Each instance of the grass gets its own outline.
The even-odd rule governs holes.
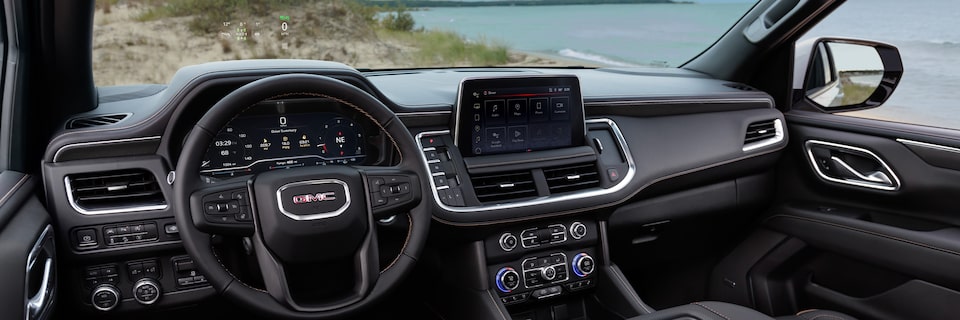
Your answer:
[[[407,32],[382,29],[378,33],[381,37],[394,39],[418,49],[412,56],[416,65],[421,67],[458,65],[481,66],[503,65],[509,61],[508,47],[495,41],[484,39],[477,41],[470,41],[455,32],[432,30],[418,30]]]
[[[402,9],[386,9],[382,7],[363,4],[355,0],[323,0],[328,5],[314,13],[310,8],[317,8],[315,0],[126,0],[148,8],[137,17],[137,21],[152,21],[175,17],[193,17],[188,24],[189,30],[198,35],[208,35],[218,31],[221,27],[220,22],[251,16],[265,16],[280,10],[307,10],[305,17],[308,22],[315,19],[353,20],[367,25],[347,27],[372,29],[377,39],[368,39],[372,41],[392,40],[407,46],[417,48],[415,52],[405,53],[404,59],[411,59],[414,64],[421,67],[461,65],[482,66],[503,65],[509,61],[508,47],[501,43],[485,39],[471,42],[455,32],[417,29],[401,30],[391,26],[387,20],[382,21],[377,18],[380,12],[403,12]],[[96,0],[98,9],[108,8],[119,0]],[[314,28],[304,28],[303,35],[312,38],[319,37],[314,32],[325,32]],[[270,52],[259,53],[257,57],[274,57],[283,52]],[[225,55],[231,53],[234,48],[221,44]],[[302,40],[297,39],[295,43],[297,47],[303,45]]]

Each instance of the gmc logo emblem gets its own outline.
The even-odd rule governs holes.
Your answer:
[[[331,191],[332,192],[326,192],[314,194],[310,194],[298,195],[293,196],[292,200],[294,204],[301,204],[336,200],[335,193]]]

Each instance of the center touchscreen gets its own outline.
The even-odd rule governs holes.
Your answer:
[[[540,76],[534,77],[484,78],[466,78],[461,85],[458,100],[455,129],[457,145],[464,156],[474,156],[542,150],[582,145],[584,137],[584,118],[582,98],[578,78],[574,76]]]

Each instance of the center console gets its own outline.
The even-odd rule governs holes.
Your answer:
[[[464,236],[469,245],[450,250],[440,260],[439,272],[452,279],[474,278],[480,273],[479,281],[462,286],[477,288],[484,293],[461,292],[463,298],[438,297],[444,304],[457,305],[441,311],[453,318],[569,319],[590,318],[610,318],[609,314],[634,315],[643,313],[644,306],[619,272],[604,256],[603,224],[596,210],[625,199],[619,193],[632,180],[636,169],[624,138],[614,121],[607,119],[586,119],[578,78],[574,76],[550,76],[469,78],[462,81],[449,130],[419,132],[417,136],[424,162],[432,177],[430,183],[436,202],[435,218],[458,232],[478,234]],[[437,292],[458,292],[447,287]],[[599,306],[598,297],[602,297],[607,305]],[[474,301],[472,305],[459,305],[463,301]]]

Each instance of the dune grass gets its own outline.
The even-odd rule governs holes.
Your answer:
[[[458,65],[477,66],[487,66],[502,65],[508,62],[509,53],[507,46],[495,41],[484,39],[477,41],[471,41],[452,31],[430,30],[416,30],[408,32],[404,32],[381,29],[378,33],[381,37],[393,39],[419,49],[411,55],[417,66],[425,67],[436,66],[454,66]]]
[[[416,48],[415,52],[404,52],[403,59],[412,59],[402,65],[414,64],[419,67],[446,66],[486,66],[501,65],[508,62],[508,48],[504,44],[486,39],[471,41],[452,31],[423,30],[422,28],[413,28],[414,20],[404,8],[388,8],[360,3],[355,0],[325,0],[324,13],[310,11],[318,9],[316,0],[129,0],[147,8],[136,19],[140,21],[152,21],[175,17],[193,17],[188,23],[189,30],[198,35],[208,35],[218,31],[221,27],[220,23],[251,16],[263,16],[282,10],[306,10],[308,17],[321,16],[325,19],[341,20],[344,25],[349,24],[348,28],[372,30],[378,39],[366,39],[370,41],[386,41],[400,43],[406,46]],[[98,8],[109,8],[111,4],[116,4],[116,0],[96,0]],[[324,32],[310,27],[307,33]],[[310,39],[300,39],[308,43]]]

